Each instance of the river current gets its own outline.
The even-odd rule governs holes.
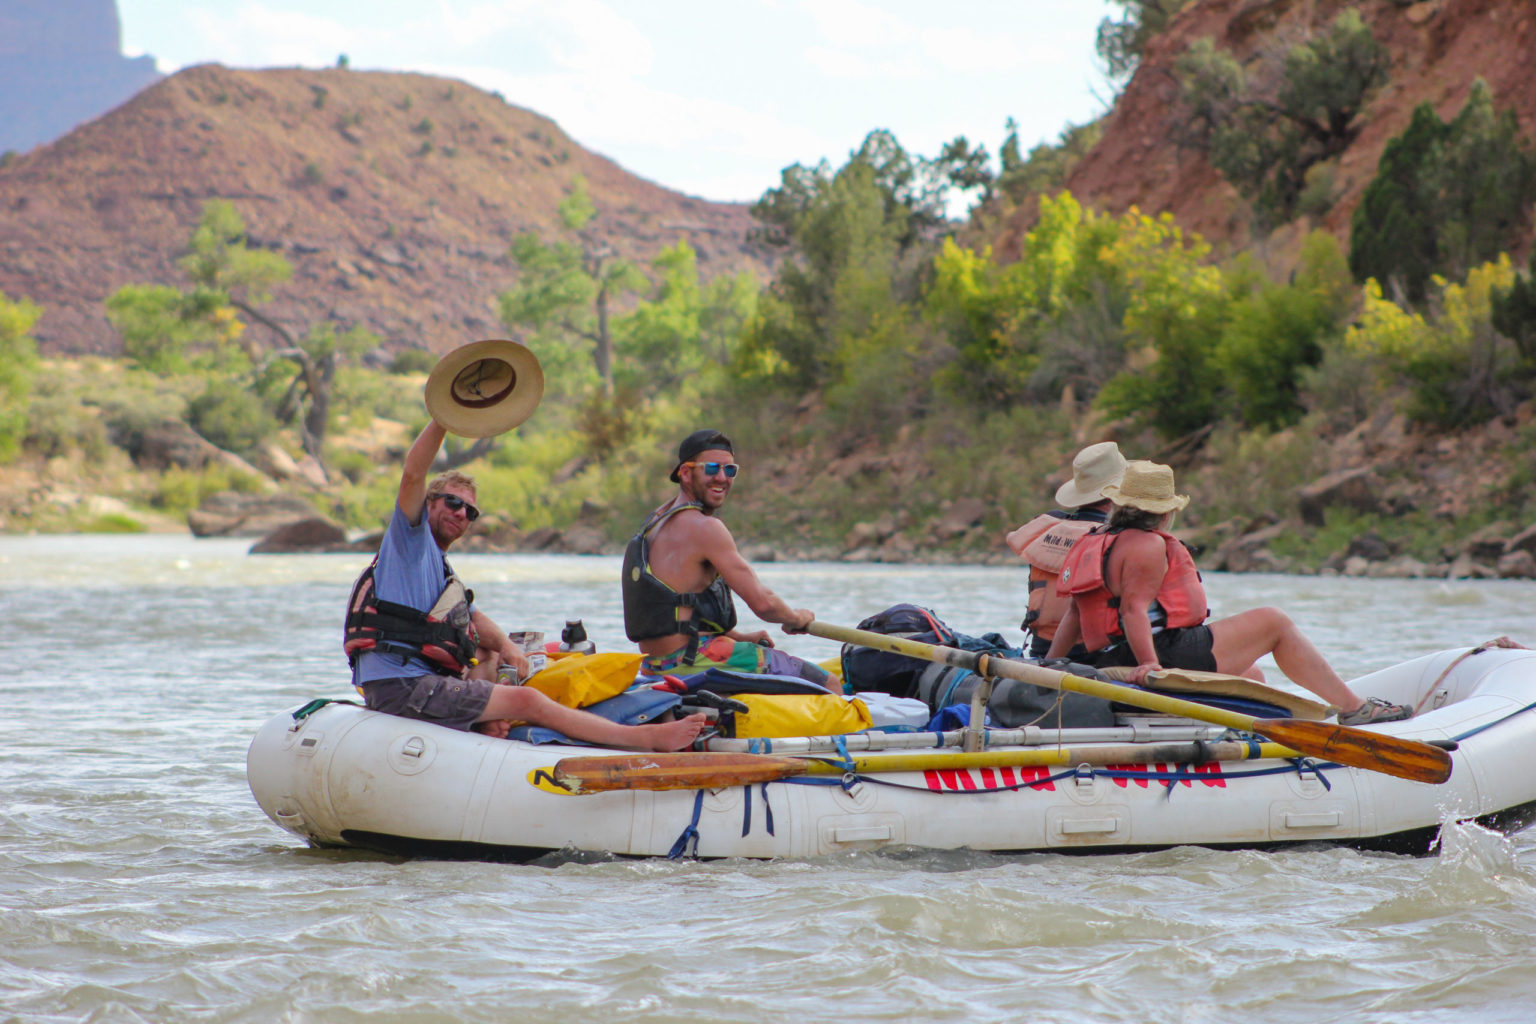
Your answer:
[[[1267,853],[1186,848],[1134,855],[1014,857],[914,850],[784,862],[559,860],[527,866],[399,860],[366,853],[312,850],[265,818],[245,785],[245,749],[260,722],[313,696],[349,696],[339,644],[340,616],[359,556],[247,556],[247,542],[149,536],[0,537],[0,1022],[508,1022],[1013,1021],[1043,1019],[1115,1022],[1528,1022],[1536,1012],[1536,830],[1506,838],[1472,826],[1448,826],[1441,856],[1419,859],[1312,846]],[[1217,616],[1268,603],[1286,608],[1348,679],[1417,655],[1506,635],[1536,646],[1536,584],[1207,574]],[[1025,578],[1014,569],[816,564],[760,566],[765,581],[793,604],[847,626],[899,600],[925,604],[961,632],[1018,634]],[[557,633],[565,617],[581,617],[600,650],[624,647],[615,558],[461,555],[454,562],[500,625]],[[775,634],[789,651],[819,659],[836,653],[828,641]]]

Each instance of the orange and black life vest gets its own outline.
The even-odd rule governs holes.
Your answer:
[[[479,640],[469,611],[473,598],[444,559],[445,586],[431,608],[426,613],[407,605],[377,599],[375,586],[376,557],[354,583],[344,627],[344,651],[354,668],[360,655],[366,652],[391,653],[424,660],[447,675],[460,676],[472,665]]]
[[[1070,598],[1057,593],[1057,582],[1069,551],[1078,540],[1106,520],[1103,512],[1079,510],[1073,513],[1049,512],[1042,514],[1008,535],[1007,542],[1011,548],[1029,563],[1027,611],[1020,627],[1047,641],[1052,639],[1070,604]]]
[[[1124,629],[1120,614],[1121,599],[1108,589],[1107,566],[1109,553],[1122,531],[1090,533],[1077,541],[1068,553],[1060,577],[1058,592],[1076,602],[1084,647],[1092,654],[1124,639]],[[1165,531],[1150,531],[1164,539],[1168,568],[1149,612],[1154,627],[1174,628],[1200,625],[1209,613],[1200,575],[1185,545]]]

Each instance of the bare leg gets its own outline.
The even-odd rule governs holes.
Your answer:
[[[1341,679],[1316,648],[1287,615],[1272,606],[1243,612],[1210,624],[1213,638],[1213,651],[1219,672],[1246,674],[1260,656],[1272,653],[1281,671],[1292,681],[1346,712],[1359,708],[1364,702]]]
[[[590,713],[561,705],[536,690],[520,686],[496,686],[479,721],[506,719],[525,722],[553,729],[573,738],[608,746],[645,750],[672,751],[688,748],[706,725],[705,715],[697,714],[681,719],[634,726],[619,724]]]
[[[467,678],[495,681],[498,668],[501,660],[499,651],[483,647],[479,647],[476,652],[476,664],[469,667],[466,673]]]

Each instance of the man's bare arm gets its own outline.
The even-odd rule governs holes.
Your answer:
[[[446,437],[446,430],[434,420],[429,419],[427,424],[413,444],[405,458],[397,500],[397,506],[413,526],[419,524],[424,506],[427,480],[432,464]]]
[[[479,646],[499,653],[501,660],[514,666],[519,679],[525,679],[529,674],[529,663],[524,652],[508,638],[507,634],[492,620],[477,608],[471,615],[478,637]]]
[[[690,524],[696,531],[696,549],[724,580],[734,593],[740,597],[757,617],[765,621],[782,624],[789,631],[801,631],[815,618],[811,610],[793,608],[763,583],[739,551],[729,530],[717,519],[701,517],[697,523]]]

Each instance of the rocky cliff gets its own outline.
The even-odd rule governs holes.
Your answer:
[[[1347,243],[1351,217],[1388,141],[1405,128],[1416,105],[1427,101],[1447,121],[1459,112],[1478,76],[1488,81],[1499,109],[1514,108],[1525,134],[1536,137],[1536,0],[1426,0],[1415,4],[1391,0],[1198,0],[1183,10],[1164,33],[1152,40],[1136,72],[1104,121],[1101,140],[1070,173],[1066,187],[1085,203],[1117,213],[1134,204],[1149,213],[1171,212],[1184,228],[1203,234],[1221,253],[1253,248],[1281,272],[1292,267],[1302,236],[1319,226]],[[1390,83],[1374,95],[1363,114],[1361,132],[1333,169],[1332,206],[1318,220],[1305,216],[1269,236],[1256,237],[1248,206],[1198,152],[1178,146],[1183,112],[1173,71],[1175,61],[1197,40],[1208,36],[1250,68],[1330,26],[1344,8],[1357,8],[1377,39],[1392,55]],[[1014,253],[1034,216],[1032,208],[1017,211],[1001,250]]]
[[[76,126],[111,109],[160,78],[153,57],[125,58],[121,52],[121,29],[115,0],[54,0],[48,4],[11,0],[0,4],[0,151],[22,152],[63,135]]]
[[[745,205],[713,203],[666,190],[577,145],[551,120],[459,81],[414,74],[328,70],[236,70],[208,64],[167,77],[113,112],[0,167],[0,291],[46,308],[34,332],[44,353],[115,353],[122,346],[103,314],[102,301],[128,283],[186,284],[176,263],[208,199],[230,199],[245,220],[253,243],[283,254],[296,272],[264,309],[294,331],[327,321],[342,329],[364,326],[391,344],[446,350],[471,339],[502,334],[494,297],[516,280],[508,243],[521,232],[555,232],[558,204],[578,174],[585,177],[599,216],[594,224],[617,255],[643,261],[681,239],[695,248],[704,277],[741,270],[767,272],[769,256],[746,241],[752,222]]]

